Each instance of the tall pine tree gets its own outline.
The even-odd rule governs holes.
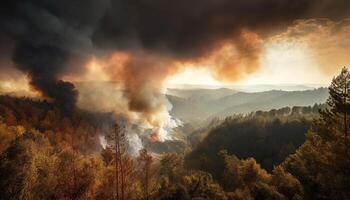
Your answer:
[[[282,164],[284,170],[290,173],[298,179],[303,185],[305,193],[305,199],[350,199],[350,137],[348,137],[349,112],[350,110],[349,96],[350,74],[347,68],[344,67],[339,75],[333,79],[331,86],[329,88],[330,95],[327,102],[329,108],[325,110],[321,111],[321,118],[313,125],[312,129],[308,132],[305,143],[293,154],[288,157]]]
[[[330,108],[321,112],[322,120],[325,126],[333,131],[337,131],[342,132],[346,137],[348,134],[348,122],[350,115],[350,73],[346,67],[344,67],[341,72],[337,77],[333,78],[332,82],[329,88],[329,93],[330,95],[327,101],[327,103]]]

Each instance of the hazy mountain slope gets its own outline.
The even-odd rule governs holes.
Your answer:
[[[234,106],[239,105],[253,101],[254,103],[258,99],[270,99],[275,97],[286,93],[283,91],[272,91],[257,93],[250,93],[240,92],[232,94],[233,91],[228,89],[214,89],[192,90],[181,90],[177,89],[175,90],[171,90],[172,95],[167,95],[168,100],[173,104],[173,109],[171,110],[171,114],[176,117],[184,121],[190,121],[203,120],[212,115],[220,112],[230,107]],[[229,92],[225,96],[225,92]],[[198,94],[200,96],[195,96]]]
[[[169,89],[167,90],[167,94],[183,98],[188,100],[195,101],[209,101],[217,99],[236,93],[236,91],[231,89],[225,88],[220,88],[218,89]]]
[[[264,101],[268,101],[277,97],[278,97],[287,93],[286,91],[277,91],[273,90],[273,91],[260,92],[256,93],[248,93],[242,92],[230,95],[207,103],[207,106],[210,107],[211,111],[214,113],[216,113],[234,106],[243,105],[241,104],[255,103]],[[252,111],[255,109],[251,110]]]
[[[319,89],[303,91],[294,91],[290,92],[282,91],[274,91],[264,92],[260,95],[252,94],[251,96],[247,96],[247,101],[244,103],[224,108],[219,112],[212,115],[218,117],[224,117],[229,116],[236,113],[248,113],[252,111],[261,110],[268,110],[276,108],[279,108],[287,106],[307,106],[312,105],[316,103],[324,103],[328,97],[328,90],[325,88],[321,88]]]
[[[171,90],[173,95],[167,95],[169,101],[173,104],[173,108],[171,112],[172,115],[186,122],[187,121],[203,120],[209,117],[224,117],[239,113],[247,113],[259,110],[267,110],[289,106],[305,106],[312,105],[316,103],[324,103],[328,96],[328,88],[319,88],[319,89],[300,91],[291,91],[273,90],[269,91],[252,93],[240,92],[235,92],[232,90],[219,89],[191,90],[185,90],[183,91],[179,89]],[[223,94],[226,91],[230,93],[227,95]]]
[[[316,88],[323,87],[320,85],[304,85],[286,84],[279,85],[263,84],[260,84],[256,85],[240,85],[232,86],[232,88],[243,92],[260,92],[274,90],[292,91],[311,90]]]
[[[171,115],[183,121],[187,122],[200,121],[204,119],[212,113],[206,106],[205,104],[201,102],[188,100],[180,97],[169,95],[167,95],[167,99],[170,101],[173,106],[172,110],[170,112]]]

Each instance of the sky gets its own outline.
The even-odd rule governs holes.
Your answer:
[[[221,81],[215,78],[210,70],[203,68],[189,67],[166,80],[166,84],[170,86],[182,85],[186,84],[193,85],[204,85],[221,86],[223,87],[233,85],[257,85],[264,84],[279,85],[294,84],[317,85],[328,85],[331,81],[333,77],[337,75],[343,66],[333,66],[332,70],[323,70],[328,66],[324,67],[322,63],[318,62],[317,57],[313,54],[313,50],[309,48],[307,44],[293,43],[286,43],[281,43],[267,44],[264,48],[264,52],[260,61],[258,64],[257,70],[247,75],[241,80],[230,82]]]
[[[248,75],[242,80],[231,82],[223,82],[217,79],[212,75],[211,71],[205,68],[187,68],[183,71],[171,77],[167,81],[167,85],[179,85],[183,84],[198,85],[210,85],[217,86],[236,85],[234,84],[243,85],[274,84],[274,85],[289,84],[328,84],[332,78],[332,74],[328,74],[320,69],[317,62],[314,61],[313,57],[309,56],[306,51],[299,47],[290,47],[287,49],[283,49],[283,47],[270,47],[263,57],[259,67],[256,71]]]

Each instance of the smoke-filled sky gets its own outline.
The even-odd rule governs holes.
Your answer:
[[[167,83],[175,83],[223,84],[232,83],[326,83],[342,66],[350,64],[348,56],[350,49],[350,1],[345,0],[176,0],[19,0],[6,0],[2,4],[0,10],[0,81],[9,89],[19,87],[33,91],[60,104],[65,110],[75,106],[79,93],[73,82],[95,80],[108,80],[118,82],[123,90],[123,98],[129,111],[138,113],[150,123],[157,124],[154,114],[164,110],[164,102],[160,94]],[[29,85],[23,86],[24,79],[29,80]]]

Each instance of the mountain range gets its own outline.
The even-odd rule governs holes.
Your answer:
[[[316,104],[325,103],[328,96],[328,88],[323,88],[295,91],[273,90],[258,92],[243,92],[231,89],[223,88],[217,89],[168,89],[167,95],[167,99],[174,105],[170,113],[174,116],[186,122],[192,122],[215,117],[222,118],[236,114],[244,114],[260,110],[267,111],[265,110],[276,109],[288,106],[308,106]]]

